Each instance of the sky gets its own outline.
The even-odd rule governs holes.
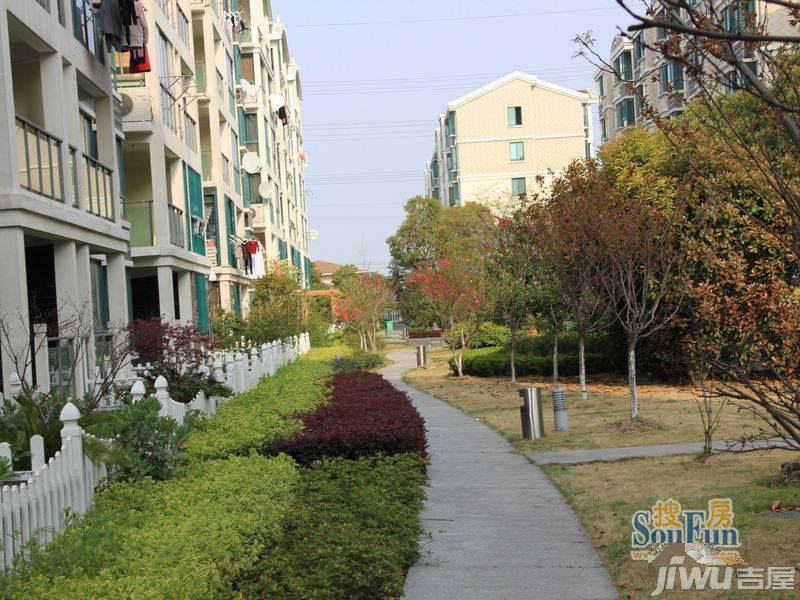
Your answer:
[[[272,0],[273,14],[280,15],[286,25],[290,52],[299,67],[304,95],[302,110],[304,144],[309,163],[306,172],[309,226],[320,235],[310,243],[311,259],[356,264],[375,271],[385,271],[391,258],[385,241],[404,219],[403,205],[411,197],[424,194],[424,165],[432,154],[437,116],[446,110],[447,102],[514,70],[527,71],[545,80],[576,89],[594,88],[591,65],[575,54],[574,36],[592,30],[600,51],[606,55],[618,27],[629,22],[613,0],[512,1],[458,0],[386,2],[371,0]]]

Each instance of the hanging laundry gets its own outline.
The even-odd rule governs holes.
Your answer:
[[[151,70],[147,46],[144,46],[140,48],[130,48],[130,65],[129,72],[133,74],[140,73],[150,72]]]
[[[288,122],[288,115],[287,110],[285,106],[281,106],[278,110],[277,114],[279,119],[286,125]]]
[[[252,273],[255,278],[263,277],[266,275],[265,262],[265,254],[263,246],[260,241],[257,244],[258,248],[257,252],[253,256],[253,260]]]
[[[146,18],[144,14],[146,10],[143,6],[140,0],[135,0],[134,4],[135,8],[135,23],[130,26],[128,30],[128,48],[142,48],[148,41],[149,33]]]
[[[124,50],[122,37],[124,33],[123,29],[122,12],[120,4],[120,0],[93,0],[92,3],[95,23],[99,24],[100,31],[104,34],[105,39],[110,46],[118,50]]]

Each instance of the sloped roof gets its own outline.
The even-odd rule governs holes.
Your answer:
[[[571,89],[548,82],[541,79],[532,74],[519,71],[514,71],[448,103],[448,109],[454,109],[496,89],[513,81],[520,80],[535,86],[541,87],[556,92],[575,98],[588,101],[593,99],[593,94],[588,91],[580,91]]]

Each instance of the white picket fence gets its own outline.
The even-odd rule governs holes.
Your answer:
[[[55,456],[45,461],[43,437],[36,435],[30,439],[31,471],[15,473],[15,479],[23,479],[19,484],[3,486],[0,492],[0,573],[9,570],[17,556],[26,557],[31,543],[47,544],[64,531],[70,521],[68,515],[83,515],[91,506],[96,485],[106,476],[107,471],[105,463],[94,464],[83,452],[83,438],[88,436],[78,424],[81,412],[70,401],[60,413],[62,446]],[[217,353],[210,364],[215,378],[239,393],[253,388],[263,377],[274,375],[278,369],[292,362],[310,349],[310,338],[307,333],[282,342],[277,341],[251,348],[249,353],[237,352]],[[160,415],[172,417],[181,424],[188,411],[200,410],[208,417],[214,416],[223,399],[207,398],[201,391],[189,405],[170,399],[167,380],[160,376],[155,382],[156,393],[161,405]],[[135,403],[145,396],[145,387],[140,379],[133,383],[131,391]],[[11,462],[12,456],[9,444],[0,442],[0,456]],[[11,397],[18,390],[11,390]]]

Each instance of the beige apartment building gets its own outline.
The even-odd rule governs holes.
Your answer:
[[[127,272],[132,265],[129,253],[130,229],[120,201],[119,140],[123,135],[119,99],[112,81],[109,55],[103,50],[103,42],[90,17],[90,1],[59,2],[55,0],[0,0],[0,114],[4,114],[5,126],[0,127],[0,317],[4,321],[0,338],[0,391],[8,390],[13,373],[44,390],[61,385],[68,394],[82,394],[97,365],[102,365],[104,338],[128,321]],[[65,371],[81,356],[74,378],[65,379]]]
[[[0,393],[14,373],[44,390],[55,386],[79,397],[103,363],[106,339],[132,319],[156,317],[192,324],[207,332],[214,307],[246,314],[254,272],[242,254],[241,244],[252,238],[262,243],[261,265],[273,260],[291,260],[304,283],[310,279],[300,104],[302,100],[299,71],[289,55],[285,27],[273,16],[269,0],[249,0],[241,7],[233,0],[142,0],[150,68],[138,73],[127,50],[115,51],[104,20],[89,0],[0,0],[0,90],[7,125],[0,132],[0,302]],[[244,170],[241,157],[255,152],[266,167],[253,174]],[[75,377],[70,377],[72,358],[82,356]]]
[[[607,62],[612,68],[598,70],[595,75],[599,98],[600,138],[602,143],[612,140],[628,127],[637,125],[652,126],[643,111],[645,105],[661,116],[673,116],[682,113],[687,105],[699,92],[698,84],[685,75],[682,65],[674,61],[668,61],[658,52],[650,49],[658,40],[667,38],[667,32],[661,29],[651,29],[638,32],[631,37],[615,36]],[[791,26],[787,11],[783,8],[760,0],[751,0],[748,10],[755,13],[755,21],[770,34],[798,34]],[[728,0],[723,1],[715,0],[715,8],[728,27],[732,29],[748,21],[739,9]],[[720,93],[727,93],[740,87],[738,73],[730,67]],[[755,58],[748,60],[745,47],[740,42],[738,50],[756,73],[760,68]],[[678,17],[688,18],[685,14]]]
[[[477,201],[502,211],[514,199],[534,192],[538,189],[537,178],[542,177],[546,188],[554,173],[561,172],[572,160],[593,155],[593,141],[591,107],[598,101],[593,92],[585,90],[576,91],[544,81],[533,75],[521,72],[513,72],[448,103],[447,112],[441,115],[436,131],[434,152],[427,164],[425,174],[427,195],[441,200],[445,206],[455,206]]]

